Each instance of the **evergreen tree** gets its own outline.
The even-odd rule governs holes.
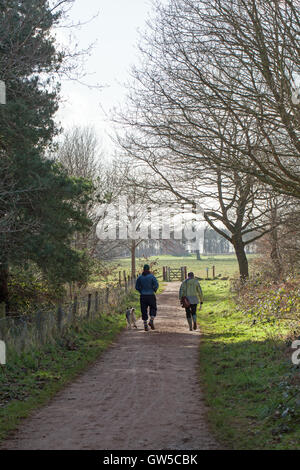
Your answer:
[[[0,251],[0,302],[5,302],[9,307],[9,294],[7,286],[10,265],[34,261],[50,279],[62,282],[81,278],[81,255],[70,248],[70,242],[74,232],[87,230],[90,223],[82,208],[88,201],[92,188],[89,182],[81,178],[71,178],[61,166],[44,158],[45,149],[51,144],[53,137],[58,133],[54,121],[54,115],[58,108],[59,98],[59,85],[57,77],[63,66],[66,58],[64,52],[58,50],[51,30],[61,19],[65,5],[71,2],[63,1],[54,5],[44,0],[1,0],[0,5],[0,79],[5,81],[7,89],[7,104],[0,107]]]

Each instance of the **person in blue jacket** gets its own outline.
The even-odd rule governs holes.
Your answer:
[[[143,273],[137,278],[136,285],[136,290],[140,292],[140,302],[142,317],[144,324],[145,331],[148,331],[148,306],[149,308],[150,318],[149,325],[154,331],[154,319],[156,316],[157,311],[156,298],[155,294],[159,286],[158,282],[156,278],[150,271],[150,267],[146,264],[144,267]]]

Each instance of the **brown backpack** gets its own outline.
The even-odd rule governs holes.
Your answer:
[[[191,304],[190,303],[187,297],[185,296],[184,295],[181,299],[181,302],[182,308],[189,308]]]

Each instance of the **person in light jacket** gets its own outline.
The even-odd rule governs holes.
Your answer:
[[[141,308],[142,318],[144,322],[144,327],[145,331],[148,331],[148,309],[149,307],[150,318],[149,325],[154,331],[154,320],[156,316],[157,311],[156,298],[155,294],[159,286],[158,282],[156,278],[150,271],[150,267],[146,264],[144,267],[143,273],[137,278],[136,285],[136,290],[140,292],[140,304]]]
[[[194,277],[194,273],[190,272],[187,279],[183,281],[180,287],[179,294],[179,298],[181,301],[182,297],[187,297],[188,301],[190,302],[190,306],[186,308],[186,316],[190,330],[194,329],[195,331],[197,328],[197,306],[200,302],[200,306],[203,302],[203,293],[199,281]]]

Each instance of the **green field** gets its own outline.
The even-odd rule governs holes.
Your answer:
[[[238,263],[235,255],[225,255],[205,256],[201,255],[201,260],[197,260],[195,253],[194,255],[181,257],[169,255],[154,256],[147,259],[141,258],[136,258],[136,274],[141,273],[145,262],[150,263],[156,261],[157,263],[152,270],[160,281],[163,279],[163,266],[167,266],[171,268],[178,268],[186,266],[188,272],[192,271],[198,277],[202,279],[207,279],[207,268],[209,268],[208,275],[212,279],[213,272],[212,267],[215,266],[215,276],[221,278],[232,278],[238,276]],[[108,284],[114,284],[118,283],[119,277],[119,272],[121,272],[123,282],[123,272],[125,271],[127,275],[131,275],[131,258],[120,258],[106,263],[106,272],[110,273],[105,276],[94,276],[90,281],[85,291],[103,288]],[[248,255],[249,265],[251,268],[251,263],[256,255]]]
[[[188,271],[194,271],[195,275],[201,278],[206,278],[207,273],[206,268],[209,268],[209,277],[212,277],[212,266],[215,266],[216,276],[231,277],[235,275],[238,271],[238,264],[235,255],[201,256],[201,260],[197,260],[195,255],[181,257],[168,255],[162,255],[164,256],[152,257],[148,260],[158,260],[158,266],[155,268],[158,269],[158,278],[162,278],[162,270],[163,266],[168,266],[171,268],[178,268],[182,266],[186,266]],[[130,273],[130,259],[128,258],[115,260],[121,270],[126,270],[127,273]],[[144,263],[144,259],[137,259],[137,267],[141,267]],[[252,259],[254,259],[254,255],[249,255],[248,257],[250,264]]]

